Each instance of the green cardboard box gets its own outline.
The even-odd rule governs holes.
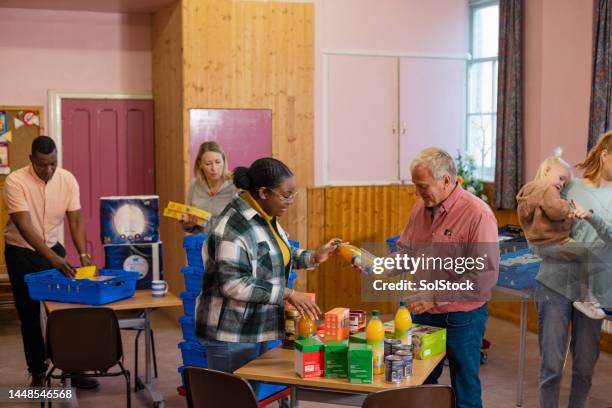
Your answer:
[[[355,333],[349,336],[349,343],[362,344],[366,344],[366,335],[365,331],[360,331],[362,332]]]
[[[446,352],[446,338],[447,332],[445,328],[436,327],[423,325],[413,324],[412,331],[412,336],[413,354],[414,358],[424,360],[439,354]]]
[[[348,352],[349,368],[348,375],[350,383],[364,383],[371,384],[373,379],[373,354],[371,345],[363,344],[350,344]]]
[[[333,340],[325,343],[325,378],[348,378],[348,352],[349,348],[347,340]]]

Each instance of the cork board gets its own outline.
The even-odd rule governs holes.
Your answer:
[[[31,149],[31,143],[36,137],[44,133],[44,118],[43,107],[39,106],[12,106],[0,105],[0,112],[7,112],[7,124],[8,130],[12,132],[12,141],[9,145],[9,163],[11,171],[27,166],[30,162],[29,157]],[[39,116],[40,125],[25,125],[16,129],[14,119],[22,111],[30,111],[35,113]]]

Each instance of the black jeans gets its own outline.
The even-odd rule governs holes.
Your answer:
[[[36,252],[28,249],[6,244],[4,253],[15,304],[21,324],[21,331],[28,371],[32,373],[38,373],[46,371],[46,362],[45,349],[40,320],[40,302],[31,299],[24,278],[28,274],[53,268],[49,260]],[[64,247],[59,243],[50,248],[60,256],[64,257],[66,253]]]

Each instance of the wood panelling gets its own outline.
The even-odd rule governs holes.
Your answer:
[[[399,234],[407,222],[409,212],[418,199],[413,185],[392,185],[384,186],[331,187],[311,189],[308,195],[308,222],[309,248],[314,248],[332,238],[341,238],[357,245],[366,242],[383,242],[388,238]],[[308,276],[308,290],[317,293],[317,300],[320,306],[326,310],[338,306],[343,306],[370,310],[379,308],[384,314],[394,310],[396,306],[391,303],[366,303],[361,301],[360,274],[339,258],[333,258],[328,262],[322,265],[318,270],[310,272]]]
[[[272,141],[273,155],[286,163],[295,173],[300,192],[291,210],[280,220],[291,237],[305,244],[307,236],[307,199],[306,188],[313,186],[314,124],[314,5],[306,3],[283,3],[219,0],[183,0],[153,15],[153,86],[156,111],[156,188],[163,206],[168,200],[184,201],[186,188],[191,177],[188,160],[189,133],[188,110],[192,108],[271,108],[273,118]],[[163,218],[161,227],[164,249],[165,274],[173,292],[177,293],[184,288],[179,268],[185,263],[181,243],[183,234],[176,222]],[[305,272],[300,272],[297,287],[305,287]]]
[[[185,177],[188,171],[188,158],[183,123],[184,117],[182,69],[182,28],[180,3],[153,14],[153,91],[155,106],[155,150],[156,192],[160,198],[163,207],[169,200],[183,202],[186,195]],[[165,217],[160,217],[161,236],[163,241],[165,279],[168,281],[170,290],[177,295],[183,290],[183,280],[180,271],[185,259],[182,244],[183,233],[177,222]]]
[[[274,156],[285,162],[295,173],[298,186],[302,193],[282,221],[283,226],[293,238],[306,242],[306,187],[312,187],[314,180],[313,154],[314,144],[313,132],[314,126],[314,5],[306,3],[269,3],[220,0],[183,0],[184,92],[184,108],[267,108],[273,111],[272,151]]]

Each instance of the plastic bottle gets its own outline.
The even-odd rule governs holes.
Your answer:
[[[339,255],[349,263],[360,267],[363,271],[367,273],[371,273],[372,271],[375,256],[369,252],[361,248],[359,248],[349,244],[338,244],[338,251]]]
[[[412,321],[410,313],[406,307],[406,302],[402,301],[396,313],[394,318],[395,332],[395,338],[399,340],[404,344],[411,344],[410,329],[412,325]]]
[[[379,310],[372,310],[372,317],[368,323],[366,329],[366,343],[372,346],[373,356],[373,374],[376,375],[384,374],[384,327],[382,322],[379,317]]]
[[[314,336],[316,333],[316,322],[306,316],[301,316],[298,321],[298,335],[301,340],[305,338]]]

